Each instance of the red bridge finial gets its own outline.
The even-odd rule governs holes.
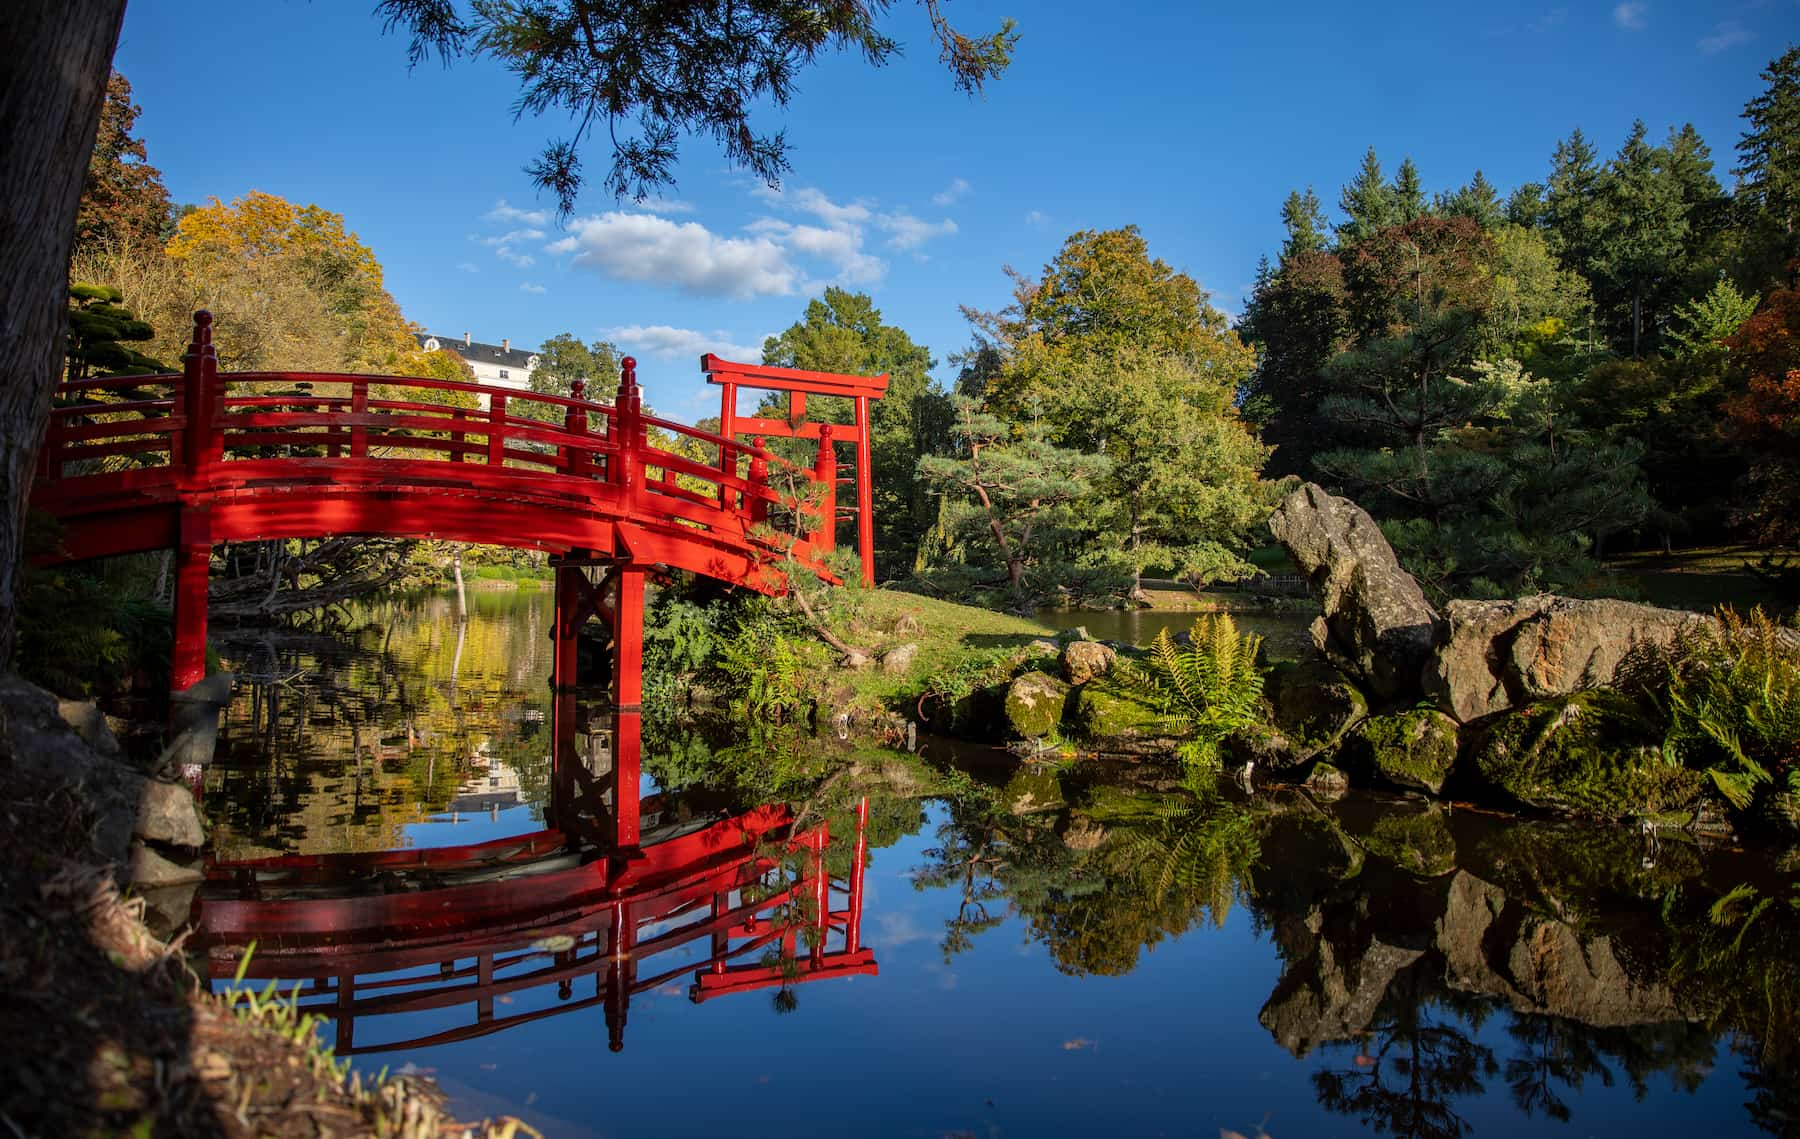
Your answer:
[[[621,371],[618,395],[618,402],[623,403],[628,396],[637,396],[639,389],[636,374],[637,361],[631,356],[626,356],[621,361]]]
[[[585,400],[586,382],[585,378],[577,378],[572,382],[571,389],[571,398],[578,400]]]

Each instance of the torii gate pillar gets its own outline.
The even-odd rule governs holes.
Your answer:
[[[874,553],[872,493],[872,448],[870,438],[870,400],[884,397],[889,382],[887,373],[872,377],[745,364],[723,360],[709,353],[701,357],[701,370],[723,390],[719,434],[733,442],[741,435],[820,439],[824,423],[806,421],[807,394],[850,399],[854,408],[853,428],[855,433],[857,547],[864,585],[874,585]],[[790,397],[789,418],[739,417],[736,404],[739,388],[786,392]],[[735,474],[738,455],[730,448],[721,448],[720,470]],[[832,517],[820,528],[827,546],[832,541],[836,519]]]

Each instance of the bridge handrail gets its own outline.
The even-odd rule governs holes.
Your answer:
[[[550,503],[573,496],[642,524],[696,530],[732,545],[792,556],[829,578],[817,561],[832,545],[834,498],[778,488],[770,473],[797,474],[806,482],[836,484],[828,444],[810,468],[776,455],[759,438],[743,441],[645,413],[632,359],[623,360],[617,396],[611,403],[587,398],[584,380],[568,396],[429,377],[314,371],[218,371],[209,313],[199,313],[182,372],[85,378],[59,384],[37,470],[41,503],[80,512],[123,494],[141,502],[200,494],[260,493],[287,477],[315,483],[337,465],[350,485],[367,485],[373,480],[434,487],[453,468],[458,482],[512,494],[533,492],[532,479]],[[801,515],[808,531],[783,542],[759,530],[774,508]],[[464,397],[456,407],[424,393]]]

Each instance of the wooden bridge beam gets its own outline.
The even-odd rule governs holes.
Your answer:
[[[205,678],[208,619],[208,593],[211,547],[210,515],[206,508],[182,511],[179,538],[175,551],[174,640],[171,662],[170,687],[173,692],[185,691]]]

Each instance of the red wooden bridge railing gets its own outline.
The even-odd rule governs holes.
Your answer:
[[[220,372],[210,315],[200,311],[181,374],[79,380],[58,386],[31,501],[62,524],[62,546],[50,562],[169,548],[176,550],[177,655],[172,683],[180,690],[204,671],[206,573],[212,542],[360,534],[444,539],[538,549],[614,565],[636,575],[653,564],[683,568],[772,593],[785,591],[786,573],[800,571],[833,580],[823,561],[835,542],[837,473],[829,427],[818,433],[818,459],[809,470],[769,453],[758,436],[748,443],[645,414],[634,359],[626,357],[612,403],[593,402],[580,382],[569,397],[426,378],[302,372]],[[866,398],[859,404],[858,455],[867,453]],[[798,521],[787,534],[767,525],[777,515]],[[864,504],[858,530],[870,525]]]

